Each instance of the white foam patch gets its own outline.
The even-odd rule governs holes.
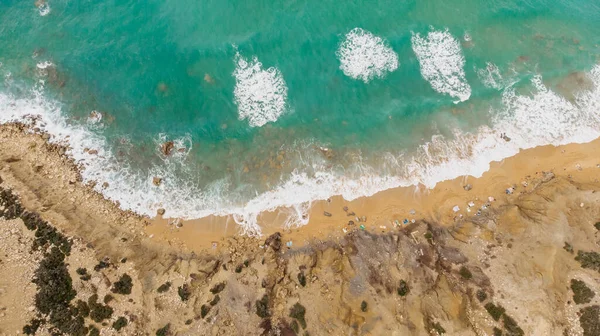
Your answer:
[[[425,38],[417,33],[413,33],[411,40],[413,50],[420,64],[421,73],[423,78],[428,81],[433,89],[441,93],[447,94],[458,99],[457,103],[468,100],[471,94],[471,89],[465,77],[464,67],[465,61],[459,41],[452,36],[447,29],[443,31],[430,31]]]
[[[237,53],[235,57],[236,68],[233,74],[236,80],[236,83],[234,91],[235,101],[238,107],[238,115],[240,120],[248,119],[249,125],[253,127],[259,127],[264,125],[269,122],[274,122],[285,112],[287,96],[287,86],[280,71],[276,67],[271,67],[265,70],[261,62],[255,57],[249,61]]]
[[[383,155],[381,165],[394,174],[381,175],[381,167],[375,168],[357,163],[355,167],[347,167],[344,172],[328,167],[329,161],[306,155],[304,163],[312,168],[313,173],[298,171],[269,191],[258,194],[247,202],[230,203],[234,190],[229,180],[219,180],[201,189],[193,181],[179,178],[175,171],[186,168],[185,159],[166,159],[145,175],[117,161],[108,149],[105,138],[82,126],[70,125],[62,115],[59,106],[44,99],[38,90],[31,99],[19,99],[0,93],[0,122],[31,120],[54,136],[49,141],[67,143],[70,147],[68,153],[84,166],[82,173],[84,181],[99,181],[95,188],[110,199],[119,201],[121,208],[153,217],[159,207],[167,208],[167,217],[198,218],[210,215],[231,215],[246,234],[260,234],[260,212],[284,208],[289,217],[286,226],[306,225],[311,202],[339,195],[349,200],[372,195],[385,189],[422,184],[431,188],[441,181],[468,175],[478,177],[488,170],[490,162],[498,161],[515,154],[520,150],[548,144],[557,145],[588,142],[600,136],[600,65],[596,67],[588,74],[596,86],[594,90],[581,92],[572,104],[544,86],[539,76],[533,79],[534,94],[520,96],[511,88],[506,88],[503,95],[504,109],[492,112],[495,116],[491,126],[483,126],[473,133],[457,132],[451,139],[436,135],[412,154],[404,153]],[[163,177],[163,182],[158,188],[151,183],[153,175]],[[191,146],[185,136],[177,141],[177,146]],[[98,149],[97,156],[84,152],[84,148]],[[508,142],[500,137],[502,131],[512,139]],[[105,189],[100,185],[106,180],[110,185]],[[166,137],[158,136],[157,144]]]
[[[43,3],[38,6],[38,9],[40,16],[44,16],[48,15],[51,11],[51,9],[48,3]]]
[[[486,62],[486,68],[476,69],[477,74],[479,78],[486,87],[495,89],[500,90],[504,88],[505,86],[504,80],[502,76],[498,67],[494,64],[490,62]]]
[[[103,115],[101,112],[93,110],[89,115],[87,119],[88,123],[92,125],[98,124],[102,121],[103,117]]]
[[[363,81],[366,83],[375,78],[382,78],[389,72],[395,71],[399,65],[398,56],[390,46],[382,38],[371,33],[361,28],[355,28],[346,34],[344,40],[339,47],[336,54],[340,62],[340,68],[346,76]]]

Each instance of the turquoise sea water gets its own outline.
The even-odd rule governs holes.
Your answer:
[[[125,208],[150,215],[163,206],[171,217],[198,217],[214,213],[231,214],[248,230],[257,230],[256,213],[279,206],[292,207],[289,224],[303,224],[302,213],[311,201],[341,194],[350,199],[395,186],[423,183],[430,186],[443,179],[483,172],[490,161],[514,154],[519,149],[543,144],[590,140],[600,135],[598,84],[600,80],[600,3],[591,0],[531,1],[332,1],[328,0],[246,1],[126,1],[26,1],[0,0],[0,121],[22,118],[29,113],[43,116],[37,124],[55,134],[54,141],[69,141],[71,153],[84,167],[84,178],[99,182],[96,188]],[[176,147],[168,157],[161,153],[160,145],[173,140]],[[151,183],[155,175],[164,179],[158,188]],[[500,138],[500,132],[508,133],[510,143]]]

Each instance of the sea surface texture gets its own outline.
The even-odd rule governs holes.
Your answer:
[[[81,166],[84,179],[123,208],[151,216],[164,207],[168,217],[197,218],[212,214],[231,215],[249,233],[260,233],[259,212],[279,208],[290,213],[286,225],[303,225],[311,202],[340,194],[349,200],[394,187],[423,184],[430,188],[440,181],[464,175],[480,176],[493,162],[538,145],[589,141],[600,136],[600,2],[588,0],[495,0],[491,1],[373,0],[334,1],[328,0],[203,0],[199,1],[65,0],[28,1],[2,0],[0,4],[0,122],[26,121],[53,135],[50,141],[69,145],[69,153]]]

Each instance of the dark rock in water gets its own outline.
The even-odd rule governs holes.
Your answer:
[[[170,155],[172,151],[174,148],[174,143],[173,141],[170,141],[163,143],[161,147],[161,152],[166,156]]]
[[[278,232],[277,232],[273,234],[266,239],[265,244],[267,246],[271,246],[271,248],[275,251],[279,251],[281,248],[281,234]]]
[[[153,183],[155,186],[159,186],[162,182],[162,178],[158,177],[153,177]]]
[[[164,208],[160,208],[157,210],[157,214],[161,216],[165,214],[166,210]]]
[[[465,191],[470,191],[472,189],[472,185],[471,184],[467,184],[463,187]]]
[[[333,215],[330,213],[325,211],[324,214],[324,216],[330,217]]]
[[[333,151],[333,150],[330,149],[325,147],[319,147],[319,149],[324,156],[328,159],[332,159],[335,155]]]

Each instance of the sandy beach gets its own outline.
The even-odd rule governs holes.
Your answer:
[[[314,240],[339,239],[348,232],[360,229],[361,225],[368,231],[382,233],[393,231],[414,221],[421,220],[438,223],[443,226],[450,226],[462,219],[486,212],[482,207],[492,209],[502,208],[520,195],[530,192],[550,174],[578,183],[595,184],[600,181],[600,160],[593,155],[600,147],[600,139],[586,144],[573,144],[555,147],[550,145],[523,150],[517,155],[498,162],[491,162],[489,170],[480,177],[465,176],[452,180],[440,182],[432,190],[421,186],[402,187],[386,190],[369,197],[363,197],[349,202],[338,196],[328,200],[312,202],[308,224],[301,227],[285,227],[287,209],[264,213],[259,217],[263,237],[280,231],[288,242],[302,246]],[[211,246],[212,242],[240,233],[240,229],[231,217],[210,217],[192,220],[154,218],[146,229],[147,233],[155,235],[157,239],[174,244],[180,244],[187,249],[198,252]],[[460,210],[454,211],[456,205]]]
[[[79,171],[60,146],[50,145],[42,134],[34,134],[23,125],[0,126],[0,186],[3,190],[0,251],[0,335],[20,334],[38,318],[37,335],[48,335],[57,330],[67,333],[114,335],[532,335],[598,335],[600,310],[599,251],[600,187],[600,139],[590,143],[537,147],[490,165],[490,169],[479,178],[468,176],[439,183],[433,190],[418,186],[388,190],[348,202],[339,197],[312,203],[309,224],[298,228],[283,228],[285,209],[260,215],[261,237],[244,237],[232,218],[218,217],[179,221],[159,216],[152,219],[125,212],[81,182]],[[73,320],[80,319],[82,330],[65,332],[53,309],[41,306],[39,294],[45,284],[30,282],[41,277],[40,269],[56,244],[52,239],[39,243],[44,224],[54,228],[72,244],[63,262],[76,296],[63,304],[67,306],[87,305],[90,315],[67,309]],[[30,213],[36,214],[38,223],[32,231]],[[119,289],[130,281],[129,292]],[[95,294],[105,306],[91,299]]]

